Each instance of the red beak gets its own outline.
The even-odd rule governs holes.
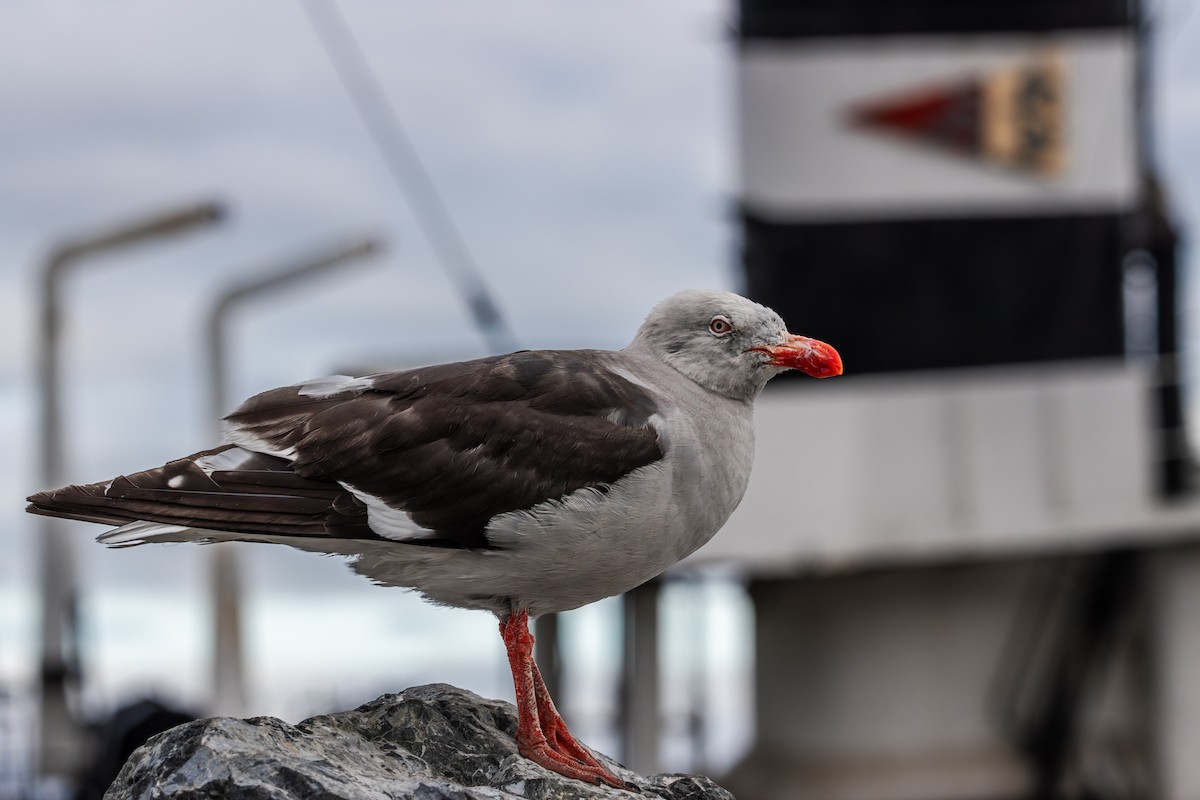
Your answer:
[[[766,353],[771,359],[769,363],[774,366],[796,369],[816,378],[823,378],[841,375],[843,368],[840,356],[832,346],[818,340],[792,334],[788,334],[783,344],[771,347],[755,347],[748,350]]]

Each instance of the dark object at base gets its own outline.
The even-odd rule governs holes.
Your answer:
[[[293,726],[273,718],[236,719],[216,718],[187,723],[152,740],[132,756],[105,797],[109,800],[148,800],[169,797],[173,800],[285,800],[320,797],[324,800],[375,800],[379,798],[433,800],[498,800],[509,797],[543,800],[631,796],[620,790],[585,784],[548,771],[518,755],[513,737],[517,723],[513,706],[443,684],[432,684],[379,698],[352,711],[314,717]],[[644,778],[597,754],[600,760],[643,795],[671,800],[733,800],[729,793],[704,776],[662,775]]]
[[[100,800],[133,752],[155,735],[196,719],[195,715],[169,707],[155,700],[142,699],[120,709],[95,730],[95,737],[98,744],[95,755],[81,779],[73,800]]]

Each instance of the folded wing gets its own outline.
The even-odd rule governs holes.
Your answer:
[[[544,351],[523,353],[361,378],[335,377],[268,391],[249,400],[226,418],[229,445],[106,482],[40,493],[30,498],[32,512],[121,526],[142,521],[178,530],[192,528],[228,532],[253,540],[257,535],[389,540],[437,546],[488,547],[486,525],[496,514],[529,508],[584,487],[603,487],[663,457],[654,423],[656,401],[647,391],[604,366],[605,354],[589,351]],[[109,543],[137,543],[151,537],[117,537]]]

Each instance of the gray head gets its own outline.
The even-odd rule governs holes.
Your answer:
[[[782,319],[773,310],[733,293],[708,290],[687,290],[671,296],[654,307],[637,333],[629,348],[652,353],[699,384],[717,393],[740,399],[753,399],[771,378],[788,369],[797,369],[817,378],[842,374],[841,359],[833,348],[821,342],[789,333]]]

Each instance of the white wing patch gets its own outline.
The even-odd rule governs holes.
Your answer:
[[[356,377],[341,375],[334,375],[305,381],[298,385],[298,395],[318,399],[348,392],[360,393],[369,389],[375,385],[375,378],[370,376]]]
[[[346,393],[360,394],[374,386],[376,380],[374,376],[355,377],[343,375],[336,375],[312,379],[296,384],[298,396],[319,399]],[[225,421],[223,428],[225,439],[229,442],[251,451],[295,461],[296,451],[294,447],[279,449],[233,422]],[[236,469],[236,466],[217,466],[212,469]]]
[[[204,471],[206,475],[211,475],[215,471],[230,471],[239,469],[253,457],[254,453],[248,450],[239,447],[222,451],[196,459],[195,465]]]
[[[227,441],[240,447],[252,451],[285,459],[291,461],[295,461],[296,451],[294,447],[279,449],[257,436],[232,423],[226,422],[224,426],[224,434]],[[220,469],[228,469],[228,467],[220,467]]]
[[[398,541],[439,538],[437,532],[423,527],[413,521],[410,515],[403,510],[394,508],[378,497],[359,490],[347,483],[340,483],[343,487],[366,505],[368,510],[368,524],[372,531],[387,539]]]
[[[97,541],[110,547],[126,547],[138,545],[161,540],[157,537],[168,537],[191,529],[186,526],[175,525],[142,521],[137,521],[106,532],[97,537]]]

